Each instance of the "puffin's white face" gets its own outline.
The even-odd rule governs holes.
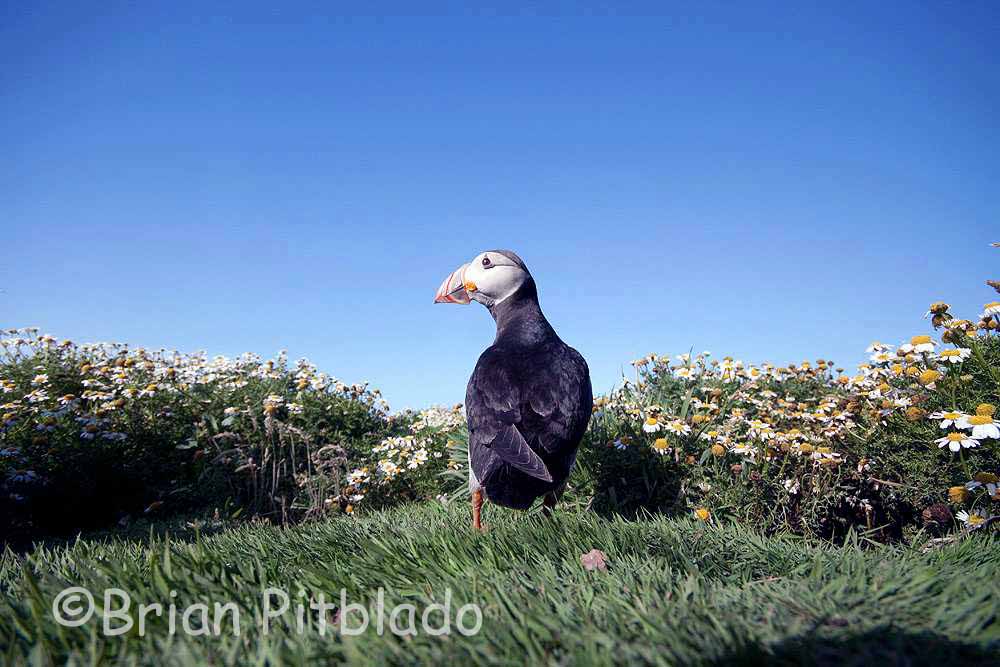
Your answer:
[[[493,251],[487,251],[478,255],[473,261],[458,268],[441,284],[435,296],[435,303],[453,303],[468,304],[472,299],[489,307],[501,302],[517,291],[529,276],[523,268],[504,254]]]

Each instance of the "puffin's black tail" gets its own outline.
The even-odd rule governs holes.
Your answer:
[[[514,425],[508,425],[499,432],[494,440],[489,444],[489,448],[505,463],[533,478],[546,482],[552,482],[552,477],[543,460],[534,452]]]
[[[523,510],[529,509],[537,498],[552,490],[554,486],[552,482],[543,481],[508,466],[503,466],[500,470],[484,483],[483,487],[487,497],[492,503],[512,509]]]

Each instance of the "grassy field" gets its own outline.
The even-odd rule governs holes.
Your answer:
[[[0,660],[6,664],[93,663],[253,664],[304,663],[317,659],[376,664],[890,664],[997,664],[1000,659],[1000,552],[996,535],[974,535],[948,544],[918,543],[903,547],[867,545],[862,539],[838,546],[790,537],[761,537],[744,527],[658,517],[636,522],[604,519],[582,510],[559,514],[554,520],[490,508],[486,534],[470,532],[465,505],[421,504],[355,518],[344,517],[287,528],[246,524],[142,538],[91,538],[22,555],[7,552],[0,563]],[[124,636],[104,637],[97,617],[77,629],[54,623],[51,603],[59,591],[74,584],[97,593],[114,586],[129,592],[133,603],[172,602],[181,610],[194,603],[236,602],[241,616],[241,635],[233,637],[231,623],[222,623],[220,637],[170,636],[167,617],[148,616],[144,638],[135,627]],[[332,631],[320,637],[315,612],[308,613],[306,631],[298,633],[292,612],[272,621],[266,637],[262,629],[262,589],[271,586],[287,591],[294,607],[300,591],[333,599],[344,588],[348,602],[374,602],[379,588],[385,589],[385,607],[408,601],[417,607],[418,636],[406,638],[369,631],[349,638]],[[451,619],[459,606],[471,602],[481,606],[484,621],[477,635],[428,636],[419,626],[420,612],[451,589]],[[607,554],[607,570],[586,570],[580,556],[596,548]],[[441,614],[430,619],[440,627]]]

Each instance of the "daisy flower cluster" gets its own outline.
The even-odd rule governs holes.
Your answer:
[[[704,352],[694,356],[687,354],[671,357],[651,355],[632,363],[638,369],[635,381],[626,379],[620,389],[595,401],[595,419],[610,418],[624,425],[623,434],[609,444],[620,450],[630,447],[648,447],[656,454],[680,461],[701,455],[720,459],[731,456],[751,464],[786,453],[804,458],[818,466],[837,465],[843,457],[829,446],[853,425],[852,414],[846,410],[847,398],[832,378],[833,363],[823,359],[784,366],[747,364],[728,356],[717,362]]]
[[[283,421],[317,434],[320,424],[335,422],[346,411],[356,411],[375,423],[386,418],[389,410],[379,391],[364,384],[348,384],[321,372],[306,359],[290,366],[285,352],[270,360],[248,353],[236,358],[210,357],[203,352],[187,354],[165,349],[152,350],[121,343],[79,344],[40,333],[35,327],[0,331],[0,493],[12,500],[23,500],[29,488],[47,485],[55,469],[74,459],[66,452],[121,445],[121,451],[143,452],[152,436],[171,449],[188,450],[193,463],[240,461],[241,471],[258,462],[232,453],[212,459],[213,436],[225,430],[231,442],[248,443],[257,438],[253,424]]]
[[[869,362],[861,365],[857,375],[838,379],[852,392],[852,406],[887,428],[894,419],[916,422],[927,420],[939,428],[931,443],[942,450],[957,454],[964,464],[966,453],[975,451],[988,441],[994,446],[1000,438],[1000,423],[995,418],[995,407],[989,403],[980,403],[968,414],[957,406],[957,397],[966,395],[966,390],[978,377],[991,379],[995,386],[1000,386],[1000,369],[987,359],[986,349],[993,345],[998,321],[998,307],[996,302],[986,304],[978,322],[956,318],[950,312],[950,306],[943,302],[934,302],[927,312],[935,328],[942,330],[940,343],[929,335],[917,335],[897,346],[875,343],[868,348]]]
[[[193,401],[205,401],[202,395],[215,395],[224,389],[234,393],[256,381],[272,382],[280,394],[269,394],[258,407],[264,415],[272,414],[286,402],[286,395],[311,393],[328,394],[365,403],[384,415],[389,408],[378,389],[369,389],[366,384],[347,384],[320,371],[307,360],[299,360],[291,372],[288,368],[287,354],[283,351],[274,359],[264,360],[258,355],[248,353],[234,359],[218,356],[210,358],[203,352],[187,354],[161,349],[153,351],[120,343],[76,344],[68,340],[59,341],[50,335],[38,335],[38,329],[6,329],[0,336],[0,362],[7,371],[28,367],[35,372],[29,377],[0,377],[0,395],[7,400],[0,406],[7,422],[28,414],[69,407],[73,413],[100,417],[118,412],[135,400],[160,396],[179,397]],[[80,387],[77,393],[59,393],[57,385],[74,385]],[[293,413],[300,408],[294,401],[288,401]]]
[[[346,477],[346,483],[340,494],[326,499],[327,507],[337,507],[350,514],[373,491],[383,496],[404,493],[403,488],[429,482],[436,483],[435,477],[441,470],[443,461],[447,461],[449,436],[465,426],[465,416],[462,407],[458,405],[450,408],[432,407],[421,411],[413,415],[409,413],[394,416],[395,421],[410,421],[407,433],[384,438],[372,448],[367,464],[353,469]]]
[[[898,455],[886,455],[891,464],[865,450],[882,433],[896,434],[885,442],[909,442],[925,470],[939,464],[926,454],[932,449],[955,456],[953,467],[939,477],[949,478],[962,469],[972,482],[949,489],[949,498],[966,498],[975,488],[996,499],[991,472],[972,476],[966,454],[990,451],[980,462],[991,466],[1000,451],[1000,425],[992,404],[981,401],[962,411],[960,397],[996,395],[1000,374],[996,359],[1000,303],[987,303],[977,321],[957,319],[943,301],[932,304],[927,315],[941,336],[918,334],[895,345],[876,342],[867,347],[865,360],[853,374],[824,359],[783,366],[746,363],[730,356],[715,361],[708,352],[675,356],[649,355],[633,361],[635,377],[625,378],[620,388],[595,400],[592,430],[613,452],[652,452],[654,459],[681,464],[681,495],[688,495],[688,504],[701,505],[729,486],[745,484],[748,477],[799,500],[811,494],[814,506],[842,504],[866,518],[870,529],[876,495],[891,503],[902,502],[900,492],[910,481]],[[954,516],[970,527],[988,525],[993,515],[986,510],[969,508]],[[911,497],[940,498],[931,489]]]
[[[929,414],[928,418],[937,423],[941,429],[948,431],[944,436],[935,441],[940,448],[948,447],[952,452],[960,452],[963,448],[967,449],[977,447],[985,440],[995,440],[1000,439],[1000,424],[994,419],[995,405],[983,403],[977,406],[974,414],[970,415],[955,410],[939,411]]]
[[[930,392],[939,388],[941,381],[947,381],[949,376],[955,376],[972,353],[972,348],[958,346],[944,349],[928,335],[916,335],[897,347],[879,342],[872,343],[867,349],[869,361],[860,365],[855,376],[841,375],[837,381],[852,394],[852,406],[876,414],[883,425],[891,417],[898,414],[914,421],[927,415],[921,405],[927,402]]]
[[[635,361],[636,374],[615,391],[595,400],[592,435],[608,454],[594,453],[598,475],[616,488],[598,493],[616,508],[643,507],[649,502],[663,509],[686,507],[701,521],[724,508],[723,514],[744,518],[759,511],[768,514],[799,511],[787,507],[827,493],[833,480],[854,471],[844,471],[846,456],[841,447],[845,436],[856,427],[856,417],[848,407],[850,395],[836,379],[839,370],[831,360],[819,359],[784,365],[746,363],[732,356],[716,360],[707,352],[674,356],[651,355]],[[643,484],[617,483],[612,480],[646,480]]]

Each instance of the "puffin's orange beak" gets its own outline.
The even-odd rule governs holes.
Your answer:
[[[464,277],[469,264],[464,264],[449,275],[442,283],[435,296],[434,303],[445,303],[468,304],[472,302],[467,289],[475,290],[474,284],[467,284]]]

